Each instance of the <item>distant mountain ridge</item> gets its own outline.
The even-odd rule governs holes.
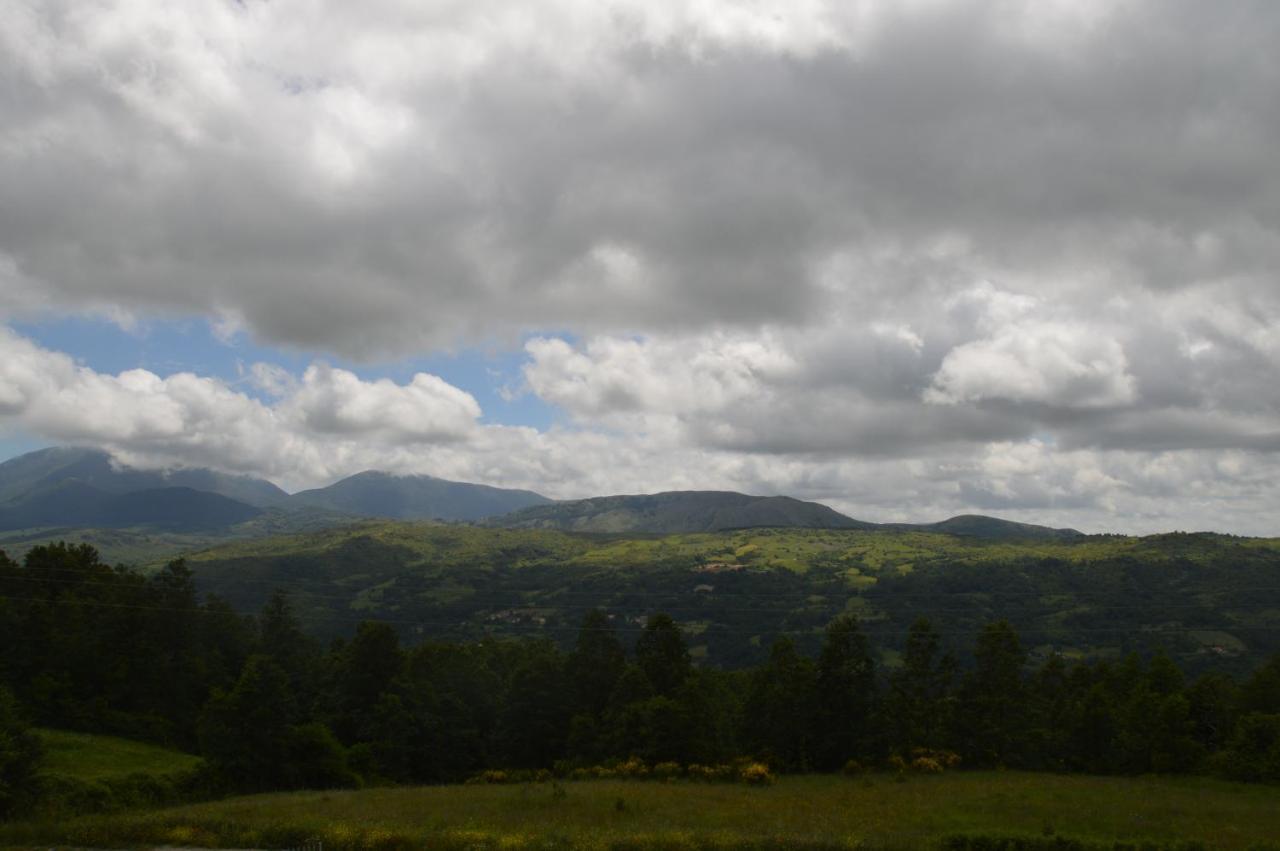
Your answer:
[[[230,526],[262,515],[263,509],[211,492],[182,487],[144,489],[121,494],[108,492],[76,480],[67,480],[31,494],[25,499],[0,506],[0,530],[8,530],[44,527],[126,528],[140,526],[179,530],[196,530]]]
[[[609,533],[639,532],[644,533],[685,533],[720,531],[739,528],[776,526],[781,527],[850,529],[872,528],[873,524],[852,519],[824,505],[783,496],[752,496],[734,492],[712,491],[674,491],[647,495],[619,495],[560,502],[528,508],[494,519],[487,524],[512,528],[542,528],[566,531]]]
[[[201,468],[183,468],[161,471],[122,467],[115,463],[109,453],[100,450],[72,447],[54,447],[28,453],[0,463],[0,504],[21,500],[58,483],[69,480],[78,481],[104,492],[121,494],[139,491],[176,487],[213,493],[260,508],[284,505],[290,499],[287,493],[269,481],[249,476],[227,474]]]
[[[56,447],[32,452],[0,463],[0,529],[146,526],[176,529],[206,529],[244,522],[268,511],[297,520],[329,517],[334,523],[370,517],[403,520],[473,521],[552,501],[534,492],[452,481],[421,475],[402,475],[372,471],[361,472],[324,487],[291,495],[267,480],[197,468],[152,471],[121,466],[107,452],[88,448]],[[149,499],[136,494],[167,492],[171,500]]]
[[[558,502],[527,508],[487,521],[485,525],[512,528],[541,528],[572,532],[668,534],[722,531],[756,527],[774,527],[913,531],[941,533],[985,539],[1027,539],[1050,540],[1084,536],[1074,529],[1057,529],[978,515],[962,515],[932,524],[874,523],[851,518],[824,505],[783,496],[755,496],[725,491],[676,491],[647,495],[619,495]]]
[[[325,487],[295,493],[289,500],[290,506],[324,508],[362,516],[404,520],[430,519],[472,521],[508,513],[531,506],[550,504],[551,500],[532,491],[500,488],[484,485],[451,481],[423,475],[398,475],[376,471],[364,471]]]
[[[682,491],[555,501],[532,491],[451,481],[430,476],[364,471],[329,485],[290,495],[265,479],[195,468],[155,471],[121,467],[108,453],[93,449],[58,447],[33,452],[0,463],[0,529],[152,527],[179,530],[206,530],[228,527],[261,517],[276,525],[311,528],[364,518],[476,522],[495,527],[552,529],[569,532],[671,534],[768,527],[936,532],[990,540],[1060,540],[1083,536],[1079,531],[1019,523],[978,515],[963,515],[932,524],[877,524],[851,518],[823,504],[782,496],[755,496],[729,491]]]

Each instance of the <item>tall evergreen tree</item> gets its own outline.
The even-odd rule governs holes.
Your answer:
[[[671,697],[685,681],[692,671],[691,657],[681,630],[671,617],[663,612],[649,617],[635,647],[636,662],[644,672],[654,690],[660,696]]]
[[[368,723],[381,695],[389,691],[404,668],[404,655],[400,648],[398,635],[390,625],[373,621],[363,621],[358,626],[352,641],[344,647],[336,660],[336,679],[332,697],[336,704],[332,727],[345,744],[351,744],[358,740],[360,731]]]
[[[909,630],[900,668],[890,674],[888,694],[884,706],[884,723],[889,732],[891,745],[900,754],[908,754],[914,748],[940,749],[949,746],[954,704],[953,683],[956,667],[955,658],[941,650],[941,638],[929,620],[922,617],[913,622]]]
[[[818,662],[817,680],[818,732],[820,739],[818,750],[818,768],[837,768],[851,758],[864,759],[871,754],[875,737],[872,722],[876,696],[875,668],[868,640],[860,630],[856,617],[842,616],[829,623]]]
[[[529,655],[515,670],[510,681],[498,730],[499,748],[507,765],[522,768],[536,768],[549,767],[564,754],[572,710],[572,696],[566,675],[564,659],[554,645],[538,643],[528,647]]]
[[[354,780],[347,768],[341,748],[328,729],[317,723],[298,725],[289,723],[295,714],[287,676],[274,661],[262,656],[250,657],[234,688],[229,692],[216,692],[202,713],[200,724],[201,751],[212,767],[228,782],[240,789],[253,790],[350,785]]]
[[[966,681],[962,701],[965,735],[965,758],[976,765],[994,765],[1017,764],[1025,750],[1028,723],[1027,696],[1023,675],[1026,654],[1015,631],[1007,621],[1002,620],[985,625],[978,636],[974,652],[975,666]]]
[[[744,707],[744,724],[743,741],[755,754],[766,759],[774,766],[788,770],[806,770],[813,766],[815,754],[818,711],[817,694],[817,670],[812,660],[800,656],[791,638],[782,637],[773,642],[767,663],[753,672]]]
[[[594,609],[585,614],[574,649],[568,660],[568,672],[576,699],[576,711],[597,720],[602,716],[608,705],[609,699],[626,664],[625,651],[607,614],[600,609]]]

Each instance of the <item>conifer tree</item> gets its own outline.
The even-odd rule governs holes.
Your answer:
[[[840,616],[827,627],[824,643],[818,660],[817,689],[819,745],[818,766],[829,769],[841,767],[848,759],[865,759],[871,754],[875,737],[872,722],[876,693],[875,666],[867,639],[853,616]]]

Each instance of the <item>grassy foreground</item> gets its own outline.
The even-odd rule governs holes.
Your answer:
[[[600,848],[904,848],[937,847],[944,837],[960,834],[1071,838],[1098,842],[1169,843],[1197,841],[1213,849],[1264,847],[1280,838],[1280,790],[1197,778],[1106,778],[1003,772],[914,777],[900,783],[883,774],[865,779],[819,776],[784,778],[772,787],[607,780],[556,784],[395,788],[248,796],[211,803],[57,822],[15,824],[0,828],[0,846],[98,846],[183,845],[280,848],[318,839],[329,849],[403,847],[501,849]]]

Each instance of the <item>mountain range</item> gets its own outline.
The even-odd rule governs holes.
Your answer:
[[[1078,531],[1025,524],[968,514],[932,524],[875,524],[851,518],[824,505],[783,496],[755,496],[725,491],[685,491],[554,501],[535,492],[444,480],[430,476],[364,471],[324,487],[291,494],[264,479],[195,468],[154,471],[125,467],[100,450],[56,446],[0,462],[0,530],[47,528],[141,528],[209,532],[268,517],[270,528],[307,527],[368,518],[478,522],[486,526],[606,534],[678,534],[767,527],[938,532],[985,539],[1067,539],[1083,535]]]

